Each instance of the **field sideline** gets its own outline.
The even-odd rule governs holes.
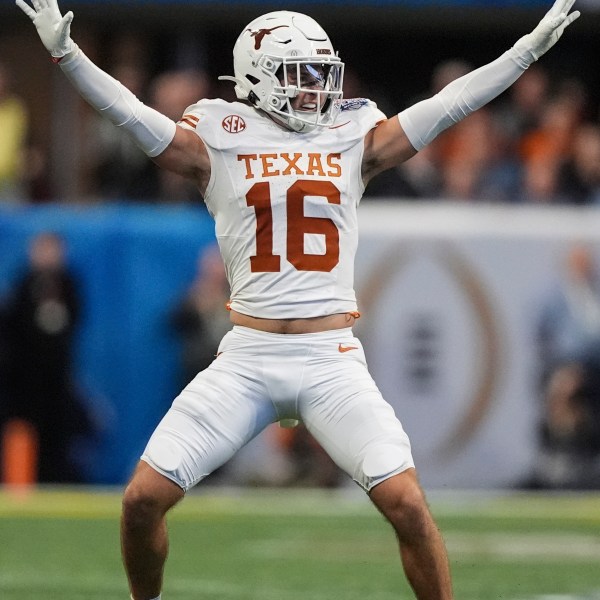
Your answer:
[[[412,598],[401,571],[391,530],[360,492],[353,489],[336,491],[214,488],[191,494],[174,511],[169,522],[172,542],[163,600],[364,600],[395,600]],[[557,495],[458,493],[429,493],[431,505],[445,537],[451,559],[457,600],[600,600],[600,494]],[[128,598],[119,554],[118,525],[120,491],[73,488],[40,490],[23,497],[0,490],[0,599],[5,600],[94,600]]]

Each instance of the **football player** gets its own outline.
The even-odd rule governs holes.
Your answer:
[[[396,531],[404,571],[419,600],[451,600],[452,588],[446,550],[417,479],[408,437],[369,374],[360,341],[351,329],[359,315],[353,286],[353,265],[357,242],[357,208],[366,184],[373,176],[410,158],[439,134],[503,92],[534,62],[554,45],[580,12],[570,12],[574,0],[557,0],[536,28],[494,61],[454,81],[435,95],[387,119],[369,99],[342,99],[343,65],[324,30],[310,16],[280,10],[257,18],[242,30],[233,50],[236,103],[204,99],[187,109],[178,124],[142,103],[127,89],[92,63],[69,36],[73,13],[61,14],[55,0],[16,0],[17,5],[31,18],[46,49],[78,91],[101,114],[129,134],[156,164],[195,181],[216,224],[216,234],[230,283],[232,330],[224,336],[217,358],[182,391],[152,435],[124,495],[122,522],[123,556],[133,600],[159,599],[168,543],[165,514],[192,488],[272,422],[301,420],[338,465],[362,487]]]

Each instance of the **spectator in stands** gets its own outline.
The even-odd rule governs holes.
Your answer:
[[[541,108],[539,125],[521,138],[519,151],[523,164],[523,183],[522,198],[524,202],[545,203],[563,203],[567,201],[560,193],[558,178],[560,170],[570,157],[575,133],[580,124],[583,115],[582,106],[566,87],[563,92],[553,97]]]
[[[600,280],[591,248],[587,244],[577,243],[570,248],[566,258],[564,272],[559,280],[550,291],[542,305],[539,326],[539,341],[542,359],[545,365],[563,364],[569,362],[582,362],[600,360]]]
[[[28,115],[23,101],[11,91],[11,77],[7,67],[0,62],[0,203],[9,203],[22,202],[26,195],[23,185],[24,179],[24,166],[27,143],[28,125]]]
[[[181,356],[182,370],[180,383],[185,385],[195,377],[198,372],[206,368],[215,358],[218,346],[225,333],[232,328],[228,313],[224,309],[229,299],[229,287],[226,277],[223,261],[217,248],[212,246],[199,253],[196,276],[185,295],[177,305],[171,316],[171,325],[182,341],[182,352]]]
[[[77,436],[88,433],[89,425],[86,414],[74,391],[72,361],[74,337],[81,313],[81,301],[77,281],[67,265],[65,241],[56,234],[44,232],[34,237],[30,243],[28,268],[17,283],[2,312],[4,344],[8,358],[5,369],[8,405],[6,417],[25,420],[36,428],[40,448],[38,477],[40,482],[72,482],[81,480],[76,463],[70,454],[71,446]]]
[[[495,137],[489,109],[484,107],[464,120],[451,130],[447,131],[448,135],[439,137],[438,152],[441,178],[440,197],[447,200],[475,201],[480,198],[484,181],[488,170],[491,166],[494,149]]]
[[[522,138],[538,126],[541,106],[547,101],[549,90],[548,76],[543,65],[536,63],[502,96],[491,107],[491,116],[493,121],[494,141],[494,160],[489,173],[485,178],[481,195],[483,199],[496,202],[522,202],[524,169],[518,150]],[[537,180],[531,184],[535,187]],[[532,193],[537,197],[537,191]]]
[[[600,450],[597,406],[600,386],[600,380],[597,369],[588,372],[585,366],[575,363],[563,365],[553,371],[545,387],[543,399],[543,411],[539,429],[539,444],[537,458],[532,474],[526,483],[526,487],[537,489],[600,489]]]
[[[600,124],[592,122],[586,122],[577,128],[574,134],[573,139],[571,156],[566,162],[560,172],[559,183],[562,194],[571,204],[580,205],[600,205]]]
[[[561,194],[558,177],[560,165],[560,162],[549,156],[541,156],[525,162],[522,168],[520,187],[518,194],[520,202],[531,204],[545,205],[556,204],[561,204],[565,201]]]
[[[516,153],[520,140],[531,131],[537,128],[539,124],[540,108],[546,104],[550,94],[548,73],[543,65],[536,63],[524,73],[498,102],[495,106],[494,115],[507,141],[507,145],[510,152]]]
[[[538,339],[542,369],[542,387],[543,409],[540,431],[540,450],[537,463],[528,485],[532,487],[565,488],[600,487],[600,281],[590,246],[576,243],[568,252],[564,274],[543,302],[538,331]]]

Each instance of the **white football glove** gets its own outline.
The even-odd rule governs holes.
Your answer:
[[[518,40],[514,47],[522,56],[526,51],[530,54],[533,60],[531,62],[537,60],[545,53],[559,40],[567,26],[577,19],[580,15],[579,11],[568,13],[576,0],[557,0],[554,4],[542,19],[535,29],[530,33]]]
[[[70,36],[70,26],[74,16],[72,10],[62,16],[58,7],[57,0],[31,0],[33,8],[23,0],[16,0],[16,3],[32,21],[36,28],[41,41],[54,59],[60,59],[74,50],[76,46]]]

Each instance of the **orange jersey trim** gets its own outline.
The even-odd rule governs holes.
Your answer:
[[[189,114],[185,114],[180,120],[179,123],[184,123],[194,128],[195,128],[198,122],[199,122],[199,118],[193,115]]]

